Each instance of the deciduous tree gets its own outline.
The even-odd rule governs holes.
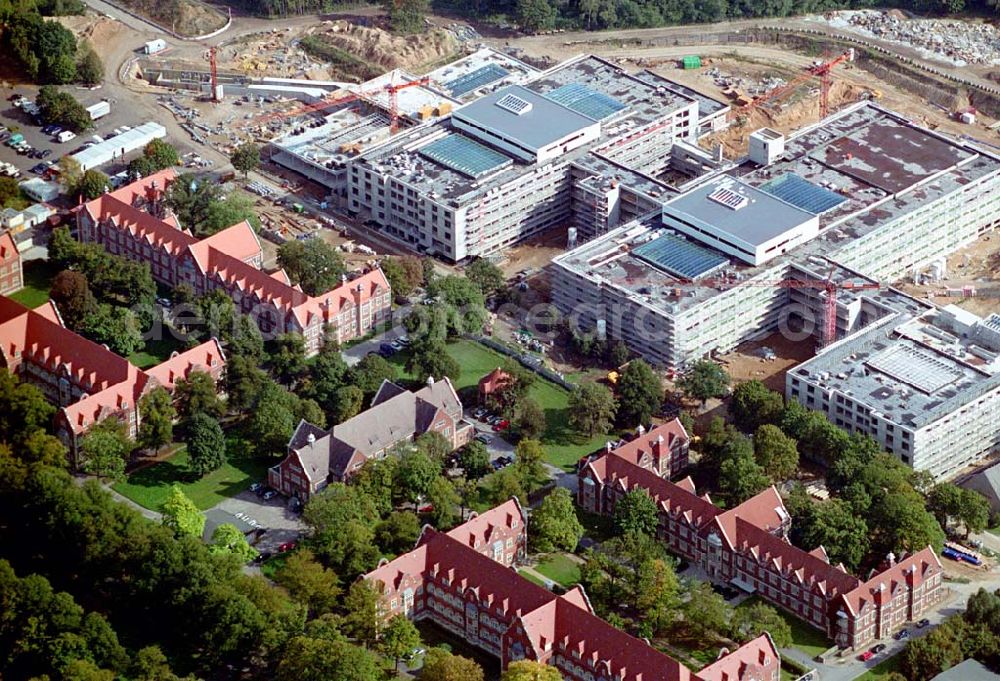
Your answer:
[[[471,480],[477,480],[490,473],[491,469],[489,452],[484,444],[474,440],[464,447],[459,454],[459,463],[463,470],[465,477]]]
[[[82,439],[80,446],[83,457],[83,468],[86,472],[99,477],[120,480],[124,478],[126,459],[132,450],[132,444],[122,423],[116,417],[108,417],[92,427]]]
[[[506,279],[502,271],[490,261],[484,258],[476,258],[465,270],[465,276],[478,287],[485,297],[489,297],[503,290],[506,286]]]
[[[730,412],[736,425],[745,432],[756,432],[759,427],[766,424],[776,424],[780,421],[784,407],[783,399],[780,393],[771,390],[761,381],[754,379],[737,384],[733,390],[732,400],[730,404]]]
[[[421,681],[484,681],[484,673],[482,667],[471,659],[453,654],[440,648],[432,648],[427,651],[424,661],[424,665],[421,674]]]
[[[374,395],[385,380],[392,382],[397,380],[398,374],[395,366],[391,364],[384,358],[376,354],[369,354],[362,358],[349,372],[351,383],[362,391],[366,398]]]
[[[175,385],[174,395],[179,415],[184,419],[190,419],[195,415],[201,413],[216,418],[221,416],[224,412],[224,405],[218,396],[215,382],[211,375],[204,371],[196,370],[190,372],[186,378],[179,379]]]
[[[421,526],[419,519],[416,514],[410,511],[394,511],[376,526],[375,531],[376,541],[384,553],[391,554],[400,554],[412,549],[420,533]]]
[[[400,462],[397,471],[397,480],[403,497],[417,506],[418,501],[426,496],[432,484],[441,472],[440,464],[434,461],[421,450],[405,452],[400,458]]]
[[[203,412],[198,412],[186,421],[184,429],[189,457],[189,466],[192,471],[201,476],[220,468],[226,463],[226,449],[225,436],[218,421]]]
[[[649,536],[655,536],[658,523],[658,513],[656,505],[645,489],[636,488],[623,495],[615,505],[612,517],[617,528],[623,533],[637,533]]]
[[[536,400],[527,397],[521,400],[517,408],[517,414],[514,421],[514,425],[518,433],[522,437],[532,439],[537,439],[545,433],[547,426],[547,421],[545,412]]]
[[[532,512],[529,530],[529,540],[534,551],[549,552],[557,550],[574,551],[584,533],[584,528],[577,517],[572,496],[565,488],[558,487],[545,497],[537,509]]]
[[[183,492],[179,486],[174,485],[161,509],[163,525],[173,530],[178,534],[184,534],[200,539],[204,531],[205,517],[189,498]]]
[[[799,456],[796,441],[786,435],[776,426],[769,424],[763,424],[757,430],[753,439],[754,456],[758,464],[770,478],[775,483],[786,480],[795,474],[798,468]]]
[[[277,668],[276,675],[277,681],[329,681],[333,679],[340,681],[382,681],[384,675],[374,654],[365,649],[344,641],[330,641],[300,636],[290,641]]]
[[[664,391],[660,379],[643,359],[636,359],[629,363],[621,373],[617,386],[618,405],[617,419],[620,424],[626,427],[634,427],[649,424],[653,415],[659,413],[663,403]]]
[[[139,442],[146,448],[157,450],[173,440],[173,424],[176,414],[171,395],[162,386],[158,386],[141,398],[139,405],[142,419],[139,432]]]
[[[249,544],[244,534],[234,524],[224,523],[214,529],[211,539],[212,543],[209,549],[215,553],[224,553],[234,555],[241,563],[246,563],[252,560],[258,555],[258,551]]]
[[[94,310],[97,304],[91,291],[86,277],[81,273],[69,270],[63,270],[54,278],[49,294],[51,299],[56,305],[63,320],[70,329],[82,329],[83,322]]]
[[[734,610],[730,626],[733,638],[742,643],[745,643],[767,632],[778,648],[786,648],[791,646],[793,642],[791,628],[786,619],[772,607],[762,602],[757,602],[747,607],[739,607]]]
[[[452,528],[458,522],[457,507],[462,500],[452,483],[447,477],[439,475],[430,485],[427,492],[427,500],[432,507],[430,514],[430,522],[438,529],[444,531]]]
[[[703,407],[710,398],[725,396],[730,382],[729,376],[721,366],[708,360],[699,360],[686,370],[681,378],[677,380],[677,385],[691,398],[699,400]]]
[[[76,190],[87,200],[95,199],[110,189],[110,179],[103,173],[94,169],[89,169],[84,172],[80,182]]]
[[[278,262],[294,283],[299,284],[307,294],[315,296],[326,292],[341,284],[341,279],[346,270],[342,257],[331,245],[322,239],[314,238],[306,241],[292,240],[281,245],[278,250]]]
[[[249,172],[258,168],[261,162],[260,152],[260,148],[256,143],[249,142],[237,146],[233,151],[230,157],[231,163],[236,170],[243,173],[246,179]]]
[[[613,423],[617,408],[616,401],[610,390],[600,384],[592,382],[582,382],[571,392],[568,403],[569,421],[573,427],[589,437],[607,433]]]
[[[394,660],[396,668],[399,662],[402,657],[419,646],[421,639],[420,634],[413,623],[404,615],[396,615],[389,620],[382,631],[378,643],[378,647],[382,654]]]
[[[510,663],[501,676],[501,681],[562,681],[562,676],[556,667],[532,660],[518,660]]]
[[[314,553],[306,547],[302,547],[288,555],[284,563],[275,573],[275,581],[289,591],[293,599],[307,607],[312,616],[318,616],[335,611],[341,592],[337,575],[317,561]]]
[[[768,487],[770,480],[764,470],[757,464],[752,456],[741,454],[725,459],[719,469],[719,489],[727,497],[730,507],[740,504]]]
[[[344,632],[367,646],[375,645],[377,633],[379,595],[366,580],[360,580],[351,584],[344,600],[343,606],[345,613],[343,624]]]

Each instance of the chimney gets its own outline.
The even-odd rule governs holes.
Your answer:
[[[307,437],[307,442],[310,444],[314,444],[316,440],[315,434],[313,433],[309,433]]]
[[[636,430],[637,437],[641,437],[646,431],[645,427],[641,424],[639,424]]]
[[[434,385],[435,381],[434,377],[432,376],[428,376],[427,379],[426,383],[428,387],[432,387]]]
[[[895,566],[896,562],[896,557],[893,552],[889,552],[886,557],[886,561],[889,567]]]

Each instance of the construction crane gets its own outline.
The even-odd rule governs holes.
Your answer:
[[[398,129],[399,114],[397,98],[398,91],[411,87],[425,85],[431,82],[429,78],[424,77],[419,79],[396,84],[383,85],[367,91],[336,91],[329,96],[316,102],[309,104],[284,112],[275,112],[255,117],[253,121],[257,125],[280,119],[292,118],[315,112],[322,111],[358,100],[366,101],[376,106],[382,106],[374,99],[380,92],[386,92],[388,96],[388,108],[390,113],[391,129],[394,134]]]
[[[685,288],[710,288],[718,290],[728,290],[743,286],[751,286],[794,289],[809,289],[827,292],[823,303],[823,315],[821,333],[821,346],[825,347],[836,340],[836,311],[838,290],[850,291],[875,290],[882,288],[880,283],[867,281],[846,281],[839,283],[833,281],[833,268],[826,279],[802,279],[762,280],[739,280],[732,278],[708,278],[678,283],[676,287],[678,291]],[[621,284],[631,281],[631,277],[612,278],[612,284]]]
[[[209,50],[210,69],[211,79],[211,100],[216,103],[220,101],[218,94],[217,54],[217,48],[213,45]]]
[[[845,52],[826,62],[808,67],[805,72],[796,77],[781,87],[775,88],[755,98],[746,105],[731,109],[729,113],[730,120],[747,115],[753,110],[768,102],[785,97],[795,91],[798,87],[816,77],[820,77],[820,114],[822,119],[829,115],[829,94],[832,84],[832,70],[837,66],[845,62],[853,61],[855,57],[855,50],[851,48]]]
[[[395,85],[391,83],[385,86],[389,96],[389,104],[391,119],[391,133],[395,134],[398,129],[399,112],[398,110],[397,93],[401,90],[411,87],[420,86],[424,86],[430,83],[430,78],[423,77],[418,79]]]
[[[826,292],[823,311],[821,345],[825,347],[836,340],[836,315],[838,290],[851,291],[874,290],[881,289],[881,284],[877,282],[850,280],[838,283],[833,280],[834,267],[826,279],[804,279],[760,280],[738,281],[726,279],[707,279],[697,282],[698,285],[714,288],[734,288],[741,285],[763,286],[767,287],[797,289],[810,289]]]

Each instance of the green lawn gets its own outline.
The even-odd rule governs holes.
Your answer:
[[[266,460],[236,457],[217,470],[210,473],[199,479],[188,470],[188,453],[183,449],[164,461],[136,471],[125,481],[114,485],[114,490],[148,509],[158,510],[166,499],[173,484],[177,483],[199,509],[205,510],[214,506],[225,498],[231,497],[248,488],[252,482],[264,480],[270,462]]]
[[[566,588],[570,588],[580,581],[580,565],[565,554],[559,553],[547,555],[534,569],[538,572]]]
[[[902,656],[898,653],[886,659],[885,659],[869,670],[863,675],[856,677],[856,681],[880,681],[893,672],[900,672],[900,668],[902,661]]]
[[[756,596],[752,596],[739,605],[738,608],[749,607],[755,603],[762,602],[772,606],[785,620],[791,628],[793,642],[793,646],[804,653],[811,659],[829,649],[833,644],[831,640],[827,639],[823,633],[801,621],[796,617]]]
[[[59,271],[57,267],[45,260],[31,260],[25,262],[23,266],[24,274],[24,288],[10,295],[12,299],[29,308],[36,308],[48,301],[52,281]]]
[[[540,586],[544,587],[546,586],[543,581],[535,576],[535,575],[524,570],[519,570],[518,574],[525,579]]]
[[[186,348],[180,341],[172,336],[168,329],[163,329],[165,337],[159,340],[149,340],[142,349],[132,353],[127,359],[141,369],[147,369],[157,365],[169,358],[173,351],[182,351]]]
[[[604,435],[591,438],[583,437],[569,426],[568,391],[537,375],[536,379],[529,392],[529,396],[538,402],[545,412],[547,420],[547,428],[542,438],[548,463],[570,471],[580,458],[601,448],[607,439]],[[462,371],[454,385],[459,392],[476,387],[480,378],[497,367],[504,365],[508,358],[493,350],[473,341],[459,340],[448,344],[447,351],[461,365]],[[405,372],[406,353],[398,353],[388,360],[397,366],[401,376],[412,380],[412,376]]]

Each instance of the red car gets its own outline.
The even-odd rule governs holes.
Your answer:
[[[505,419],[499,422],[493,426],[493,430],[496,432],[504,431],[510,427],[510,421]]]
[[[873,651],[868,650],[859,655],[859,659],[862,661],[867,661],[871,659],[875,655]]]
[[[282,544],[278,547],[278,553],[284,553],[292,550],[297,547],[297,542],[293,541],[289,541],[291,542],[286,542]]]

